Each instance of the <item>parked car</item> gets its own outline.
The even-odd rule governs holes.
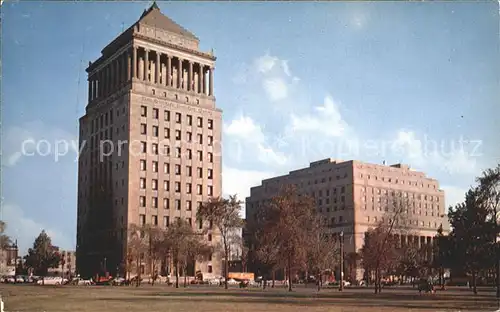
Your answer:
[[[60,277],[46,277],[41,279],[40,278],[37,282],[37,285],[62,285],[66,283],[67,281],[68,280]]]

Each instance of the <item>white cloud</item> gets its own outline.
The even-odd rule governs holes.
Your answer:
[[[258,152],[256,156],[260,162],[267,164],[275,164],[282,165],[286,163],[287,159],[283,154],[272,149],[267,142],[267,139],[260,125],[256,124],[254,120],[247,116],[241,115],[234,119],[228,124],[223,124],[223,130],[225,134],[229,136],[232,141],[237,144],[238,150],[232,156],[238,157],[237,161],[243,161],[240,158],[243,154],[240,149],[244,148],[251,153],[255,151]],[[244,154],[248,156],[248,152]]]
[[[268,55],[270,54],[269,53],[268,51],[266,54],[262,56],[257,58],[254,62],[257,71],[264,74],[270,72],[280,60],[277,57]]]
[[[477,159],[471,157],[467,151],[465,145],[455,149],[456,142],[448,142],[444,141],[438,142],[425,136],[422,138],[418,137],[414,132],[405,130],[399,130],[394,141],[391,145],[393,155],[403,157],[404,161],[420,168],[430,166],[438,168],[451,174],[473,174],[478,172]]]
[[[275,78],[269,78],[264,80],[263,82],[263,86],[271,101],[278,101],[287,98],[288,94],[288,86],[286,82],[281,78],[273,77]]]
[[[13,241],[17,240],[21,252],[24,253],[31,247],[35,239],[43,229],[51,237],[53,245],[57,246],[64,249],[74,250],[75,246],[71,242],[73,241],[68,236],[55,229],[51,228],[39,223],[28,216],[26,216],[21,208],[15,205],[5,204],[2,208],[2,218],[7,224],[7,233]]]
[[[321,134],[330,137],[340,137],[344,135],[348,129],[348,125],[342,117],[338,105],[334,101],[332,97],[328,95],[325,97],[323,105],[314,108],[315,112],[314,114],[307,114],[302,116],[298,116],[292,113],[291,118],[290,127],[292,131],[299,132],[309,132]]]
[[[250,189],[251,187],[260,185],[262,180],[275,176],[274,172],[267,171],[247,170],[243,170],[235,168],[224,166],[222,173],[222,182],[223,194],[228,195],[232,195],[237,194],[239,199],[243,200],[250,195]]]
[[[77,151],[73,151],[74,147],[78,148],[78,140],[77,136],[62,129],[48,125],[40,121],[33,121],[31,122],[27,122],[19,126],[13,126],[7,129],[4,135],[4,142],[2,156],[7,161],[3,161],[3,165],[10,167],[14,166],[22,160],[23,156],[23,148],[25,153],[32,153],[36,151],[35,143],[45,139],[50,144],[51,148],[46,156],[54,154],[56,145],[58,141],[62,141],[66,142],[69,151],[68,155],[77,157]],[[47,145],[45,144],[39,149],[44,151],[46,151]],[[32,141],[24,146],[23,147],[23,142],[27,142]],[[63,145],[61,144],[61,148],[60,152],[62,152]]]
[[[465,199],[465,195],[468,190],[468,189],[463,188],[449,185],[442,185],[441,188],[445,193],[445,207],[446,211],[450,206],[454,206],[459,203],[463,202]]]

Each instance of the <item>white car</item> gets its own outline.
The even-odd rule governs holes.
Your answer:
[[[237,285],[240,283],[234,279],[230,278],[232,279],[228,279],[228,285]]]
[[[64,279],[60,277],[46,277],[37,281],[37,285],[62,285],[66,283],[68,279]]]

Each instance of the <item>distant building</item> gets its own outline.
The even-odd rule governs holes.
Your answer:
[[[214,78],[215,56],[210,52],[201,51],[197,37],[161,13],[155,2],[139,19],[104,48],[100,57],[88,65],[88,102],[84,116],[80,118],[80,144],[84,147],[79,158],[78,170],[77,271],[85,277],[104,271],[124,275],[127,270],[127,243],[130,225],[151,225],[166,228],[178,218],[183,218],[197,230],[208,226],[204,223],[199,224],[196,219],[197,209],[207,198],[221,196],[221,145],[222,111],[216,107],[214,92]],[[221,259],[215,252],[210,261],[190,261],[185,275],[194,276],[196,270],[205,274],[221,275]],[[161,265],[161,275],[172,274],[172,267],[167,259]],[[210,231],[204,237],[214,245],[218,243],[219,237]],[[144,259],[139,268],[145,274],[149,274],[148,260]]]
[[[55,248],[60,253],[61,261],[57,267],[49,269],[49,274],[52,275],[63,276],[67,277],[76,275],[76,252],[74,251],[63,250],[56,247]]]
[[[402,243],[410,241],[415,242],[419,245],[432,242],[438,228],[442,225],[445,233],[449,233],[449,225],[446,216],[444,191],[440,189],[437,180],[427,177],[424,173],[411,170],[408,166],[402,164],[388,165],[369,164],[354,160],[346,161],[335,161],[330,158],[310,163],[309,167],[293,171],[286,175],[263,180],[260,186],[252,187],[250,196],[246,200],[246,220],[253,218],[257,207],[273,197],[283,185],[295,185],[300,193],[304,193],[313,197],[316,201],[317,211],[328,219],[331,232],[335,234],[344,233],[344,244],[345,256],[360,251],[364,243],[365,233],[376,225],[384,216],[387,205],[385,201],[395,196],[401,196],[408,199],[410,205],[409,214],[412,217],[407,220],[411,235],[401,235],[400,239]],[[355,275],[350,279],[360,279],[363,275],[363,271],[358,263]],[[244,233],[247,238],[252,233]]]
[[[17,265],[18,255],[18,249],[17,242],[10,245],[3,249],[0,249],[0,275],[10,275],[13,271],[14,273]]]

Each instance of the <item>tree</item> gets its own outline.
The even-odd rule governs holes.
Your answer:
[[[51,238],[47,235],[44,229],[35,240],[32,248],[29,248],[28,253],[25,257],[25,263],[26,267],[31,268],[34,274],[40,276],[45,277],[47,274],[49,268],[55,268],[59,266],[61,260],[61,256],[55,247],[51,244]]]
[[[366,273],[374,272],[375,276],[375,293],[380,293],[382,288],[381,282],[382,278],[382,273],[385,271],[395,270],[397,265],[398,255],[397,248],[399,245],[398,236],[409,233],[408,225],[411,221],[409,216],[410,210],[413,206],[408,197],[402,196],[402,194],[394,194],[393,196],[389,196],[382,198],[381,202],[385,211],[384,216],[377,224],[375,228],[368,231],[365,236],[365,241],[361,251],[361,255]]]
[[[309,274],[314,274],[318,279],[318,290],[320,289],[322,276],[324,271],[333,269],[335,263],[340,263],[339,258],[340,254],[338,242],[329,231],[327,222],[318,216],[316,216],[312,221],[312,231],[307,233],[309,242],[307,249],[308,258],[306,280],[309,278]]]
[[[230,253],[230,249],[231,237],[235,231],[243,226],[243,221],[240,216],[241,206],[242,202],[238,200],[236,195],[231,195],[228,200],[221,197],[215,197],[211,198],[200,206],[197,212],[197,220],[200,222],[209,222],[209,227],[204,229],[206,233],[213,225],[217,230],[217,234],[219,234],[222,240],[221,245],[225,259],[224,266],[225,288],[228,289],[228,264]]]
[[[479,192],[486,206],[490,213],[490,219],[496,229],[495,241],[493,241],[494,246],[496,249],[496,259],[499,259],[495,262],[496,290],[497,298],[500,298],[500,226],[500,164],[495,168],[486,170],[481,177],[476,180],[479,182]]]
[[[166,254],[163,243],[165,235],[164,230],[156,226],[150,225],[144,225],[143,228],[146,237],[147,243],[149,268],[151,280],[153,286],[158,276],[158,272],[161,261],[166,258]]]
[[[476,284],[477,275],[483,268],[493,266],[492,260],[496,258],[491,254],[492,250],[492,244],[496,237],[496,225],[490,221],[490,212],[481,193],[480,189],[476,187],[469,190],[466,194],[464,203],[457,204],[455,207],[450,209],[448,216],[453,230],[450,234],[453,246],[454,257],[456,266],[463,268],[472,275],[472,286],[474,294],[478,294]]]
[[[453,252],[450,237],[444,235],[443,228],[441,224],[437,231],[434,241],[434,249],[433,266],[438,270],[439,276],[439,283],[441,287],[444,287],[444,269],[453,267]]]
[[[272,256],[269,260],[276,263],[276,266],[286,270],[288,277],[288,289],[292,292],[292,282],[293,272],[306,268],[307,264],[312,235],[317,221],[315,213],[315,206],[312,198],[299,194],[294,186],[284,186],[276,196],[274,196],[268,204],[262,206],[260,210],[258,224],[261,228],[258,234],[261,241],[260,246],[261,250],[268,250]]]
[[[131,224],[129,229],[127,245],[127,270],[129,273],[129,278],[132,270],[135,265],[136,277],[136,287],[140,286],[141,279],[142,275],[143,262],[146,260],[145,255],[149,249],[149,241],[145,234],[145,229],[143,226],[139,226],[135,224]]]
[[[208,244],[204,242],[200,233],[195,232],[190,224],[183,219],[178,218],[166,231],[163,243],[163,250],[167,250],[170,255],[173,262],[176,278],[175,287],[179,288],[179,269],[183,268],[185,271],[190,260],[204,259],[212,253],[212,248]]]

